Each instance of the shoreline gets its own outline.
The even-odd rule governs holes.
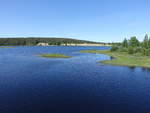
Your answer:
[[[13,45],[11,46],[0,46],[0,48],[11,48],[24,46],[29,47],[33,46],[38,47],[111,47],[111,45],[102,45],[98,46],[90,45],[66,45],[68,46],[64,45],[50,45],[46,46],[36,45]],[[12,47],[13,46],[15,47]]]
[[[122,66],[135,67],[139,67],[150,68],[150,58],[147,56],[141,56],[135,55],[131,55],[125,52],[111,52],[108,50],[87,50],[83,51],[79,51],[82,53],[91,53],[102,54],[107,55],[114,58],[114,59],[100,61],[100,63],[106,64],[107,65]]]
[[[64,44],[60,45],[63,46],[110,46],[112,45],[104,44],[97,44],[87,43],[79,44],[71,43],[66,45]]]

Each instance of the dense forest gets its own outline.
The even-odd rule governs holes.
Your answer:
[[[98,42],[87,41],[74,39],[64,38],[46,38],[42,37],[38,38],[34,37],[31,37],[27,38],[0,38],[0,46],[10,46],[25,45],[30,45],[28,46],[37,45],[39,43],[48,43],[50,45],[57,45],[66,44],[66,45],[71,43],[78,44],[87,43],[98,44]],[[105,43],[100,43],[103,44]]]
[[[130,54],[138,54],[148,56],[150,56],[150,36],[149,38],[147,34],[146,34],[142,42],[139,41],[136,37],[136,36],[131,37],[128,41],[126,38],[125,38],[122,43],[114,44],[113,45],[111,49],[111,51],[126,52],[128,52]]]

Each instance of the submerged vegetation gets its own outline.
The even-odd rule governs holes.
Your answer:
[[[42,54],[39,56],[49,58],[70,58],[70,56],[68,56],[61,54]]]
[[[15,47],[4,46],[0,46],[0,48],[13,48]]]
[[[83,53],[95,53],[108,55],[114,58],[115,59],[109,60],[101,61],[101,63],[113,65],[120,65],[125,66],[138,67],[138,66],[142,67],[146,67],[150,68],[150,39],[147,34],[142,42],[141,42],[135,37],[131,37],[130,40],[124,39],[124,41],[122,43],[118,44],[114,44],[111,48],[110,50],[94,50],[80,51]]]

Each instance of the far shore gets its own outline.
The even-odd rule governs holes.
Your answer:
[[[84,43],[78,44],[74,43],[70,43],[57,45],[50,45],[47,43],[38,43],[37,46],[112,46],[108,44],[100,44],[88,43]]]
[[[67,46],[111,46],[107,44],[87,44],[89,43],[78,44],[70,43],[72,44],[67,44]],[[66,46],[64,43],[62,46]]]
[[[111,45],[95,44],[70,44],[66,45],[13,45],[16,47],[23,46],[41,46],[45,47],[54,46],[62,46],[75,47],[83,47],[81,46],[86,47],[93,47],[91,46],[96,47],[102,47],[103,46],[110,47]],[[0,46],[0,48],[15,48],[11,46],[10,46]]]

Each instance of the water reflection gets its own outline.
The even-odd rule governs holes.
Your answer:
[[[141,68],[143,72],[150,72],[150,68],[143,68],[145,67]]]
[[[146,73],[150,73],[150,68],[143,67],[139,67],[140,70],[145,73],[146,71]],[[132,72],[136,71],[137,67],[135,66],[128,66],[128,70],[129,68]]]
[[[129,66],[128,68],[133,71],[135,71],[136,67],[134,66]]]
[[[115,59],[115,57],[111,56],[110,57],[111,60]]]

